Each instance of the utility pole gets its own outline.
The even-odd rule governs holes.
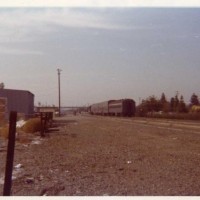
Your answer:
[[[58,75],[58,92],[59,90],[58,94],[59,98],[58,96],[59,100],[59,118],[61,115],[61,109],[60,108],[61,104],[60,91],[60,74],[62,70],[61,69],[57,69]]]

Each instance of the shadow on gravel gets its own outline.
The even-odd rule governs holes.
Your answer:
[[[68,124],[73,123],[77,123],[77,121],[75,120],[54,120],[53,123],[53,127],[66,126]]]
[[[50,128],[47,128],[49,129],[45,132],[49,133],[58,132],[60,131],[60,127],[64,127],[68,124],[77,124],[77,121],[75,120],[53,120],[52,124],[51,124]]]
[[[58,128],[49,128],[47,132],[57,132],[61,129]]]
[[[74,123],[78,121],[75,120],[54,120],[55,123]]]

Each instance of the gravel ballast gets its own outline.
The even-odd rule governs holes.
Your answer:
[[[59,117],[59,126],[53,130],[49,132],[47,137],[41,139],[39,135],[27,135],[28,139],[20,140],[16,142],[13,177],[12,192],[12,196],[38,196],[42,195],[51,196],[155,196],[200,196],[200,133],[197,129],[193,132],[192,130],[186,128],[180,129],[175,129],[157,124],[137,123],[137,120],[125,118],[125,119],[110,117],[100,117],[83,115]],[[0,159],[1,159],[0,174],[0,188],[3,192],[3,186],[2,182],[5,169],[6,150],[5,141],[1,140]]]

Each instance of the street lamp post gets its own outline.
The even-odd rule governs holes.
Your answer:
[[[61,69],[57,69],[58,75],[58,93],[59,107],[59,118],[61,115],[61,108],[60,110],[61,104],[60,91],[60,74],[62,70]]]

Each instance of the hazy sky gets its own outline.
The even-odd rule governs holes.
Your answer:
[[[61,76],[61,106],[81,106],[111,99],[132,98],[138,103],[139,98],[144,99],[151,95],[159,97],[163,91],[169,100],[178,90],[184,97],[187,104],[193,92],[200,96],[200,8],[140,8],[142,7],[112,8],[67,7],[61,8],[2,8],[0,10],[0,82],[4,82],[6,88],[28,90],[35,94],[35,104],[41,103],[50,105],[58,103],[58,93],[57,68],[62,69]]]
[[[189,7],[200,6],[200,0],[72,0],[23,0],[0,0],[0,5],[13,7],[13,6],[28,7],[32,6],[36,7],[43,6],[53,7],[58,6],[66,6],[75,7],[79,6],[96,7],[114,7],[112,6],[127,7],[139,6],[146,7],[158,7],[162,6],[173,7]]]

